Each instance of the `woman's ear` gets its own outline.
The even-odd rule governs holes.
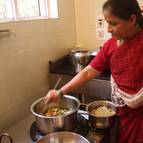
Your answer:
[[[130,16],[129,21],[134,25],[136,25],[137,21],[137,19],[136,14],[135,16],[134,14]]]

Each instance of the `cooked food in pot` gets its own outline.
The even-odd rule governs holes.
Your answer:
[[[97,108],[92,110],[90,113],[95,116],[104,117],[111,116],[115,114],[115,111],[112,109],[106,106],[101,106]]]
[[[45,116],[51,117],[56,116],[62,116],[70,113],[71,111],[71,109],[63,108],[62,108],[58,106],[59,107],[54,107],[49,109],[45,112]]]

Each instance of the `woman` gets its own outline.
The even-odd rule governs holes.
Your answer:
[[[143,24],[143,19],[140,8],[136,0],[107,0],[103,6],[103,14],[108,24],[108,32],[110,32],[113,37],[106,42],[101,50],[95,58],[91,62],[88,66],[79,73],[68,83],[59,90],[53,90],[49,91],[49,92],[45,98],[45,101],[48,102],[52,100],[56,100],[61,97],[58,95],[66,94],[74,90],[89,80],[101,74],[105,70],[110,68],[111,72],[111,80],[112,92],[111,96],[112,102],[116,105],[118,110],[117,114],[119,118],[119,122],[118,143],[143,143],[143,74],[143,28],[142,30]]]

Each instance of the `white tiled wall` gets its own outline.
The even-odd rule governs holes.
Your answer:
[[[76,44],[75,17],[74,0],[59,0],[59,14],[60,18],[53,20],[44,20],[24,21],[5,23],[0,23],[0,29],[10,29],[12,33],[9,37],[0,37],[0,131],[8,127],[19,120],[26,116],[30,111],[30,107],[31,103],[39,97],[43,96],[47,93],[48,89],[48,60],[54,60],[69,52],[69,49],[73,48]]]

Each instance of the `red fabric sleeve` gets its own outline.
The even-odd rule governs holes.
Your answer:
[[[90,63],[89,65],[96,69],[97,70],[101,72],[107,69],[110,69],[110,58],[112,55],[112,54],[115,50],[117,48],[116,41],[114,38],[109,39],[105,44],[104,44],[102,48],[96,56]]]

